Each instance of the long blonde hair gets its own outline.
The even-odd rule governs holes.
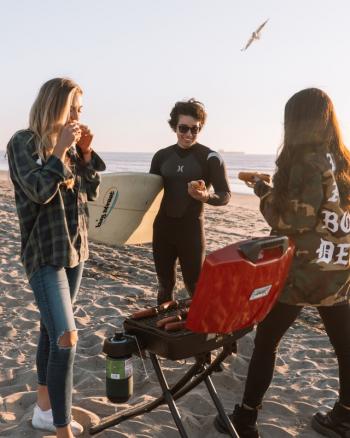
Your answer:
[[[69,115],[70,107],[73,98],[76,93],[82,94],[82,90],[75,82],[68,78],[54,78],[44,83],[40,89],[38,95],[31,108],[29,118],[29,128],[34,134],[34,139],[38,153],[41,158],[46,160],[50,156],[52,152],[58,136],[62,128],[66,123]]]

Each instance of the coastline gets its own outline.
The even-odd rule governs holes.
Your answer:
[[[232,195],[230,203],[231,203],[238,206],[243,206],[249,208],[258,208],[259,202],[257,197],[253,194],[252,195],[241,193],[232,193]],[[0,170],[0,181],[7,182],[11,185],[12,184],[10,179],[9,172],[8,170]]]

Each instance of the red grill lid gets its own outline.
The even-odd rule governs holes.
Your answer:
[[[294,252],[294,245],[286,236],[270,236],[243,241],[233,244],[209,254],[205,259],[187,319],[186,328],[194,332],[205,333],[229,333],[260,322],[271,309],[285,283]]]

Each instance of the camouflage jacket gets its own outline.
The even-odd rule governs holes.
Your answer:
[[[349,300],[350,286],[349,256],[350,250],[350,213],[341,208],[337,184],[334,176],[335,162],[331,154],[326,152],[322,153],[309,152],[305,154],[303,160],[291,166],[288,187],[288,199],[282,214],[278,214],[274,210],[272,202],[274,195],[274,188],[269,188],[261,198],[260,209],[266,220],[272,228],[272,233],[291,236],[296,246],[296,252],[288,278],[279,300],[287,304],[300,305],[329,306],[345,303]]]

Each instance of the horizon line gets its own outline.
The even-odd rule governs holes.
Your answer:
[[[240,151],[228,150],[218,149],[217,152],[222,153],[231,153],[245,155],[276,155],[273,153],[260,153],[248,152]],[[121,150],[115,151],[101,150],[103,151],[96,150],[97,153],[121,153],[136,154],[145,153],[150,154],[154,153],[153,154],[157,152],[157,150],[153,151],[129,151]],[[6,153],[6,149],[0,149],[0,154],[2,153]]]

